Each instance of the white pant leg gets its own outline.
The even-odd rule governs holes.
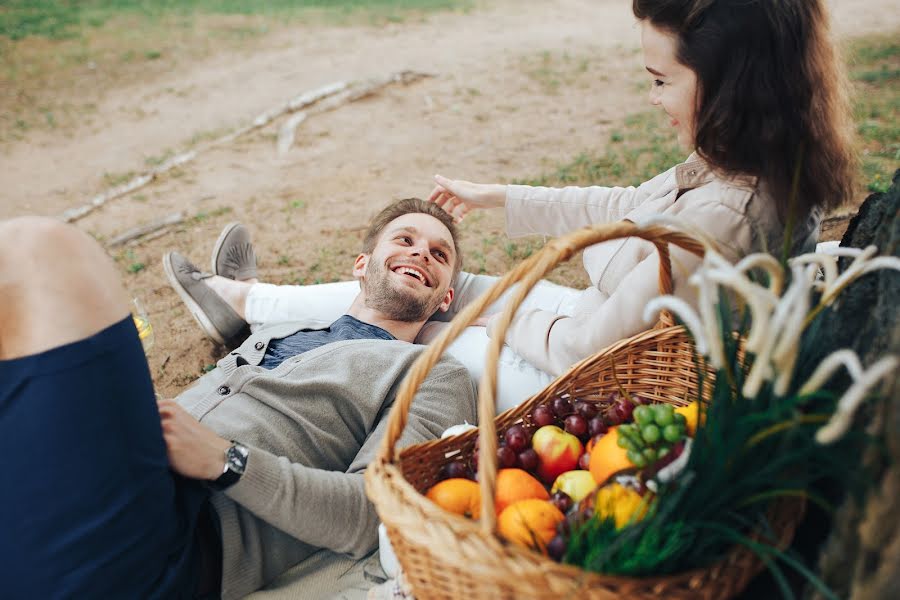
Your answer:
[[[548,385],[554,378],[549,374],[536,368],[512,351],[508,346],[503,346],[497,362],[498,378],[496,402],[498,413],[516,406]],[[438,314],[424,326],[416,339],[416,343],[429,344],[447,327],[445,320],[449,320],[467,304],[478,298],[497,281],[496,277],[461,273],[457,283],[457,293],[450,311]],[[482,378],[489,340],[485,328],[472,326],[465,329],[446,350],[464,365],[479,385]],[[531,291],[522,304],[519,310],[536,309],[545,310],[567,315],[573,315],[575,306],[583,291],[541,280]],[[500,310],[514,290],[515,285],[485,311],[487,315]]]
[[[300,286],[292,285],[254,284],[249,290],[245,306],[245,318],[252,326],[312,318],[330,323],[346,313],[361,288],[356,280],[341,282]],[[541,280],[532,290],[523,303],[522,309],[536,308],[569,315],[574,307],[574,303],[581,291]],[[480,296],[497,281],[497,277],[461,272],[456,282],[454,302],[446,313],[437,313],[432,320],[449,321],[465,306]],[[515,286],[489,307],[485,314],[498,312],[515,288]]]
[[[303,286],[291,285],[277,285],[262,283],[254,284],[249,290],[245,306],[245,319],[253,328],[260,325],[306,319],[317,319],[328,325],[346,313],[360,290],[359,282],[355,280],[350,281]]]
[[[519,310],[536,309],[551,311],[560,314],[573,315],[575,304],[583,291],[542,280],[535,285],[526,297]],[[498,281],[498,277],[461,272],[457,279],[454,298],[449,310],[445,313],[437,313],[431,320],[450,321],[466,306],[481,296]],[[493,314],[501,311],[505,304],[518,287],[514,285],[484,311],[485,315]]]
[[[497,365],[498,379],[496,401],[498,413],[519,404],[548,385],[554,379],[551,375],[537,369],[516,354],[505,345],[501,350]],[[447,353],[463,364],[472,376],[476,384],[480,385],[483,374],[489,339],[485,327],[467,327],[447,349]],[[427,344],[434,340],[450,324],[443,322],[431,321],[426,323],[416,340],[417,343]]]
[[[314,318],[326,326],[346,313],[359,291],[359,282],[354,281],[302,286],[278,285],[260,283],[252,286],[246,300],[245,317],[254,329],[263,324]],[[498,380],[497,407],[498,413],[517,405],[550,383],[554,378],[526,362],[508,347],[503,347],[498,362]],[[497,281],[496,277],[460,273],[456,288],[458,292],[448,313],[439,313],[422,328],[415,343],[427,344],[435,339],[459,310],[482,294]],[[449,353],[462,363],[470,372],[477,384],[481,381],[489,339],[485,327],[468,327],[448,349]],[[582,291],[541,280],[530,292],[520,309],[538,309],[571,315]],[[489,308],[486,314],[497,312],[511,293],[511,289]]]

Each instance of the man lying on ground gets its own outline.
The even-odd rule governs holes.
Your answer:
[[[0,224],[0,445],[8,465],[0,471],[0,510],[5,523],[0,541],[0,571],[5,597],[164,598],[239,597],[261,587],[289,568],[309,559],[322,562],[322,552],[363,557],[377,545],[377,515],[363,490],[363,470],[375,454],[398,383],[422,348],[411,343],[429,315],[447,309],[453,297],[452,280],[460,265],[454,225],[441,209],[415,199],[389,205],[375,220],[352,270],[362,287],[349,312],[327,328],[307,329],[305,323],[284,324],[255,333],[176,400],[155,400],[146,362],[129,313],[129,302],[108,257],[94,241],[76,229],[48,219],[22,218]],[[408,444],[436,437],[448,426],[475,418],[474,387],[466,370],[450,358],[438,363],[417,393],[401,443]],[[172,252],[163,259],[168,275],[189,307],[206,293],[204,276],[183,257]],[[311,592],[320,586],[314,575],[307,580]]]

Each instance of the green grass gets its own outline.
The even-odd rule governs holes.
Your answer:
[[[166,17],[184,17],[198,14],[221,15],[253,15],[277,18],[302,16],[312,11],[324,11],[338,15],[359,12],[383,16],[388,21],[402,20],[404,13],[440,10],[469,6],[468,0],[250,0],[7,0],[0,7],[0,35],[15,40],[31,36],[59,39],[78,37],[86,30],[103,27],[112,19],[124,16],[137,17],[143,20],[154,20]]]
[[[603,73],[602,64],[597,58],[595,54],[573,55],[568,52],[557,53],[548,51],[542,51],[534,55],[522,57],[519,62],[519,68],[534,82],[538,85],[541,93],[554,95],[565,93],[571,93],[572,88],[578,89],[598,78],[605,81],[609,78]]]
[[[97,113],[97,90],[113,88],[138,78],[151,80],[155,75],[179,70],[182,64],[200,60],[223,50],[251,51],[267,34],[300,24],[340,26],[355,24],[378,26],[420,18],[431,12],[443,10],[469,10],[482,0],[0,0],[0,142],[25,140],[35,131],[50,130],[69,135],[80,123],[90,124],[103,117]],[[94,84],[85,94],[71,92],[83,89],[86,73]],[[180,96],[186,90],[166,90]]]
[[[664,115],[657,111],[647,111],[627,116],[624,121],[624,126],[611,134],[605,150],[601,153],[583,152],[567,163],[560,165],[552,172],[518,182],[529,185],[550,186],[583,185],[637,185],[668,169],[687,158],[685,151],[679,148],[674,132],[665,122]]]
[[[855,42],[849,46],[849,63],[851,76],[855,89],[854,115],[861,146],[861,178],[866,192],[885,192],[890,185],[894,171],[900,166],[900,44],[896,41],[900,36],[899,31],[895,35],[872,38]]]

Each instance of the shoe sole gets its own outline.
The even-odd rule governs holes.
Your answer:
[[[163,264],[164,270],[171,286],[188,308],[190,313],[201,328],[210,339],[224,346],[225,342],[224,338],[221,334],[214,326],[200,306],[196,302],[178,280],[171,264],[171,253],[167,253],[163,258]]]
[[[218,272],[217,265],[217,260],[226,239],[233,230],[241,224],[238,222],[231,222],[224,227],[217,240],[214,246],[211,257],[211,272],[215,275],[223,276]]]

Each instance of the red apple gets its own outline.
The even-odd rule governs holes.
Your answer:
[[[575,436],[554,425],[548,425],[538,429],[534,434],[532,440],[532,447],[538,455],[539,459],[537,474],[547,485],[552,484],[561,473],[575,469],[583,450],[580,440]]]

